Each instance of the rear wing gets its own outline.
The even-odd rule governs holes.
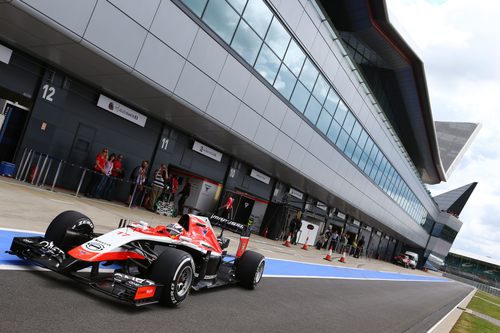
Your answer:
[[[247,237],[250,235],[250,226],[246,225],[232,221],[228,219],[212,214],[209,218],[210,222],[213,226],[217,226],[224,230],[228,230],[238,234],[242,236]]]

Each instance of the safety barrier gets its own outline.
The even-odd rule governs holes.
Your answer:
[[[77,198],[83,191],[85,183],[88,189],[93,174],[100,177],[108,177],[108,181],[114,182],[113,184],[115,188],[121,188],[117,192],[123,195],[125,186],[129,186],[129,190],[127,194],[131,192],[131,197],[128,203],[128,207],[131,208],[134,202],[138,203],[137,206],[142,206],[146,197],[151,191],[151,186],[143,185],[141,190],[136,182],[123,179],[118,177],[106,176],[96,171],[31,149],[25,148],[20,161],[16,168],[15,179],[22,182],[27,182],[34,186],[41,187],[46,187],[53,192],[58,184],[63,188],[70,191],[74,190],[74,194]],[[136,200],[136,193],[141,193],[141,200]],[[76,178],[79,180],[75,185],[72,181]],[[130,191],[132,185],[135,187]],[[62,176],[65,173],[67,177]],[[65,180],[64,178],[70,178]]]
[[[453,274],[444,271],[443,276],[472,286],[478,289],[496,296],[500,296],[500,289],[475,281]]]

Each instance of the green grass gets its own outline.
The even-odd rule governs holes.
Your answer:
[[[496,296],[493,295],[480,290],[478,290],[475,295],[488,300],[497,304],[500,305],[500,297]]]
[[[500,306],[498,305],[492,304],[481,299],[477,297],[473,297],[467,307],[468,308],[474,311],[479,312],[486,315],[496,319],[500,321]]]
[[[463,313],[451,331],[451,333],[474,333],[478,332],[485,333],[497,333],[499,330],[499,328],[493,324],[487,321],[469,314]]]

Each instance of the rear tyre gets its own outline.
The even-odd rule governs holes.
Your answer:
[[[54,243],[54,245],[59,247],[60,245],[65,243],[65,238],[67,230],[71,230],[85,235],[89,235],[93,233],[94,226],[92,222],[88,217],[81,213],[76,211],[64,211],[55,217],[49,225],[46,231],[45,235],[45,239]]]
[[[236,270],[236,278],[239,282],[239,284],[248,289],[254,289],[260,281],[262,277],[264,271],[265,263],[265,257],[257,252],[251,251],[246,251],[241,257],[238,262]]]
[[[166,248],[152,265],[150,272],[150,279],[156,282],[164,285],[162,294],[160,300],[161,304],[169,306],[175,306],[185,300],[189,293],[193,281],[194,271],[194,264],[191,255],[184,251],[173,248]]]

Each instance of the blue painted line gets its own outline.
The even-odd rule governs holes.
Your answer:
[[[264,276],[271,277],[323,278],[340,279],[380,280],[407,281],[438,282],[450,282],[444,278],[428,276],[377,271],[344,267],[339,267],[328,265],[322,265],[292,261],[266,258],[266,263]],[[0,229],[0,265],[27,265],[27,263],[15,256],[5,253],[10,247],[13,237],[29,237],[41,235],[36,233],[7,230]],[[225,260],[229,261],[235,259],[228,255]],[[116,268],[120,266],[113,265],[104,267],[108,268]]]
[[[344,267],[340,267],[299,262],[267,258],[264,276],[273,277],[271,276],[302,277],[329,278],[347,279],[382,280],[393,280],[397,281],[404,280],[410,281],[447,282],[450,281],[443,278],[428,276],[377,271],[373,270],[359,269]]]

